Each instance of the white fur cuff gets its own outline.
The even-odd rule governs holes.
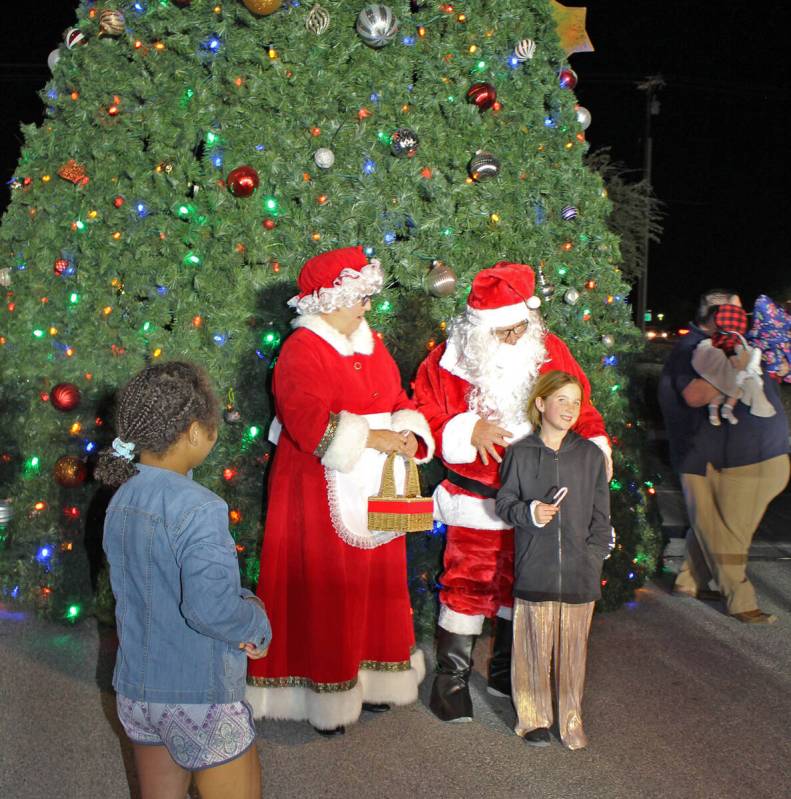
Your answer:
[[[391,426],[394,431],[409,430],[424,441],[427,447],[427,454],[425,458],[415,461],[420,464],[429,462],[433,458],[435,449],[434,440],[427,422],[425,418],[420,412],[409,409],[403,409],[392,414],[391,419]]]
[[[587,439],[599,447],[608,459],[611,459],[612,455],[612,450],[607,437],[602,435],[603,436],[597,436]]]
[[[449,632],[462,635],[477,635],[481,634],[483,628],[484,614],[467,615],[457,612],[445,605],[441,603],[439,615],[438,625]]]
[[[463,494],[451,494],[441,483],[434,491],[434,518],[448,525],[458,526],[482,530],[504,530],[511,529],[509,525],[495,514],[495,499]]]
[[[340,411],[337,429],[333,438],[321,460],[323,466],[344,473],[351,471],[365,450],[369,432],[369,424],[364,417],[344,411]]]
[[[457,415],[448,421],[445,426],[442,437],[442,459],[448,463],[452,464],[473,463],[478,455],[476,448],[472,445],[471,440],[473,430],[480,418],[477,414],[470,412],[465,412]]]

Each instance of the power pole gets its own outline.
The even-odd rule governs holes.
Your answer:
[[[636,84],[638,89],[645,92],[645,113],[643,147],[643,178],[646,184],[646,188],[650,192],[652,185],[652,143],[651,125],[653,116],[658,116],[660,111],[660,104],[655,94],[666,85],[661,75],[653,75]],[[649,256],[650,240],[649,215],[646,209],[643,249],[643,264],[638,282],[637,297],[637,322],[641,330],[645,331],[646,320]]]

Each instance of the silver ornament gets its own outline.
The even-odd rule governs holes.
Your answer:
[[[8,498],[0,501],[0,525],[7,525],[14,517],[13,506]]]
[[[514,57],[520,62],[524,62],[533,58],[536,48],[535,42],[531,39],[527,38],[518,42],[514,49]]]
[[[223,415],[224,421],[228,424],[238,424],[241,420],[241,414],[236,408],[230,407],[232,408],[227,408],[223,411]]]
[[[572,287],[567,289],[564,295],[564,300],[567,304],[572,305],[576,304],[580,296],[579,292],[576,288]]]
[[[0,268],[0,286],[5,287],[10,286],[12,282],[11,269],[7,267],[5,268]]]
[[[577,218],[578,214],[578,210],[573,206],[568,205],[564,207],[561,211],[561,218],[565,221],[571,221]]]
[[[586,108],[577,104],[575,107],[575,113],[576,119],[582,130],[586,130],[589,126],[591,124],[592,118],[590,111]]]
[[[335,154],[330,148],[319,148],[314,154],[314,160],[317,166],[323,169],[327,169],[333,166],[335,159]]]
[[[100,13],[99,20],[99,25],[100,33],[111,36],[119,36],[124,32],[125,26],[125,19],[122,12],[115,10],[105,9]]]
[[[55,67],[60,59],[60,49],[56,48],[50,52],[47,58],[47,63],[49,68],[51,72],[54,72]]]
[[[426,277],[425,283],[427,292],[435,297],[442,297],[451,296],[455,291],[457,283],[457,279],[454,272],[440,260],[433,260],[431,268]]]
[[[538,292],[543,300],[551,300],[555,292],[555,286],[547,281],[542,267],[540,265],[537,272],[537,282],[539,291]]]
[[[398,31],[398,22],[389,6],[378,4],[365,6],[359,13],[356,24],[356,30],[366,45],[375,48],[383,47],[394,39]]]
[[[607,348],[611,348],[614,344],[614,338],[611,334],[606,334],[602,336],[602,342]]]
[[[305,26],[308,31],[318,36],[324,33],[328,28],[330,24],[330,15],[328,11],[318,4],[316,4],[311,9],[306,19]]]
[[[500,164],[497,158],[491,153],[482,150],[478,150],[468,164],[468,170],[470,177],[477,181],[481,181],[495,177],[499,174],[500,168]]]
[[[398,157],[412,157],[416,154],[419,143],[419,138],[415,132],[407,128],[399,128],[391,135],[391,152]]]

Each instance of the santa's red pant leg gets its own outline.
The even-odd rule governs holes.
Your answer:
[[[451,632],[476,635],[481,633],[484,617],[498,616],[511,619],[513,574],[513,557],[514,547],[512,530],[482,530],[449,525],[447,529],[444,559],[444,570],[440,578],[440,626]]]

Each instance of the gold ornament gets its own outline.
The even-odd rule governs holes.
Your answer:
[[[581,7],[565,7],[555,0],[550,0],[552,14],[554,18],[561,47],[567,56],[577,52],[594,52],[594,47],[585,29],[585,24],[587,8]]]
[[[318,4],[316,4],[311,9],[306,19],[305,26],[308,31],[318,36],[322,34],[328,29],[330,22],[330,15],[328,11]]]
[[[440,260],[433,260],[431,268],[426,277],[426,289],[428,293],[435,297],[443,297],[452,295],[455,291],[457,282],[456,274]]]
[[[282,0],[242,0],[248,10],[257,15],[265,16],[271,14],[281,8]]]
[[[89,179],[86,173],[84,165],[78,163],[73,159],[71,159],[58,169],[58,175],[64,179],[69,181],[77,185],[84,185],[88,183]]]
[[[119,11],[106,9],[101,12],[99,19],[99,23],[100,35],[119,36],[125,31],[125,19],[123,13]]]

